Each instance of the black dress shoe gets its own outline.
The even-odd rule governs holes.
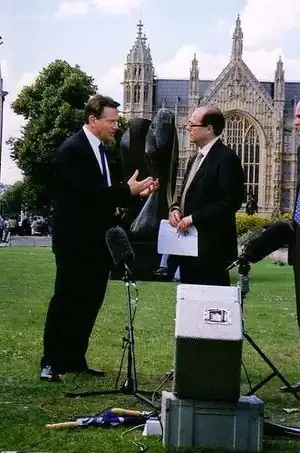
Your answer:
[[[40,371],[40,379],[50,381],[60,381],[60,379],[59,375],[55,369],[50,365],[42,365]]]
[[[284,393],[292,393],[292,391],[288,386],[284,386],[280,388],[280,391]],[[291,384],[292,389],[297,392],[300,392],[300,382],[297,383],[292,385]]]

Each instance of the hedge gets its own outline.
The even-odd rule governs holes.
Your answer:
[[[243,235],[249,231],[258,230],[263,230],[264,226],[266,226],[276,221],[281,220],[291,220],[291,213],[286,213],[279,216],[264,216],[256,215],[250,216],[246,214],[242,213],[236,213],[236,219],[238,236]]]

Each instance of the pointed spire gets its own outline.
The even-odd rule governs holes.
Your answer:
[[[284,78],[285,72],[283,68],[283,62],[281,58],[281,56],[280,55],[276,65],[275,76],[275,82],[284,81]]]
[[[143,25],[141,21],[141,19],[137,25],[138,30],[137,37],[138,38],[140,38],[141,40],[142,36],[142,31]]]
[[[280,56],[277,62],[276,66],[274,82],[274,100],[280,101],[284,101],[285,97],[285,72],[283,68],[283,62]]]
[[[280,77],[284,77],[283,62],[281,58],[281,56],[279,56],[279,60],[278,58],[275,74],[275,78],[279,76]]]
[[[196,57],[196,53],[194,53],[194,56],[192,62],[192,66],[190,70],[190,86],[193,84],[191,83],[199,80],[199,74],[198,61]]]
[[[194,56],[192,62],[192,70],[198,68],[198,61],[196,55],[196,53],[194,53]]]
[[[190,70],[189,91],[189,105],[192,110],[198,106],[200,95],[199,71],[199,70],[197,57],[195,53],[192,61],[192,65]]]
[[[243,48],[243,32],[242,32],[240,16],[239,13],[236,20],[236,24],[235,29],[233,35],[232,51],[232,55],[231,57],[233,61],[239,60],[242,58]]]
[[[143,63],[152,63],[151,53],[149,45],[146,44],[147,39],[146,35],[142,32],[143,25],[141,21],[141,19],[137,25],[137,34],[135,42],[129,53],[127,57],[127,62],[130,63],[138,63],[136,62]]]

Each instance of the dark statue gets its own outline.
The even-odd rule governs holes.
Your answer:
[[[126,210],[121,213],[120,225],[125,229],[136,254],[136,261],[134,266],[137,273],[136,278],[142,280],[153,280],[153,269],[159,265],[160,257],[157,253],[157,239],[159,226],[161,219],[168,218],[169,209],[173,201],[175,194],[178,164],[178,140],[175,122],[175,114],[170,110],[162,107],[157,113],[153,121],[141,118],[135,118],[129,121],[127,130],[120,139],[120,156],[125,181],[132,175],[135,169],[139,169],[139,180],[149,176],[159,178],[160,184],[158,191],[153,193],[146,199],[138,199],[133,203],[131,208]]]

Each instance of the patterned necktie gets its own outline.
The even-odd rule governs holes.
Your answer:
[[[298,192],[297,199],[295,207],[293,219],[297,226],[299,226],[300,224],[300,189]]]
[[[204,156],[202,152],[198,152],[198,153],[193,163],[188,176],[187,181],[184,188],[181,199],[180,208],[182,215],[184,212],[184,207],[186,194],[190,186],[190,185],[194,178],[199,168],[201,162]]]
[[[108,186],[108,177],[106,163],[106,157],[105,148],[103,144],[101,142],[99,146],[100,158],[101,156],[102,171],[103,177],[106,185]]]

